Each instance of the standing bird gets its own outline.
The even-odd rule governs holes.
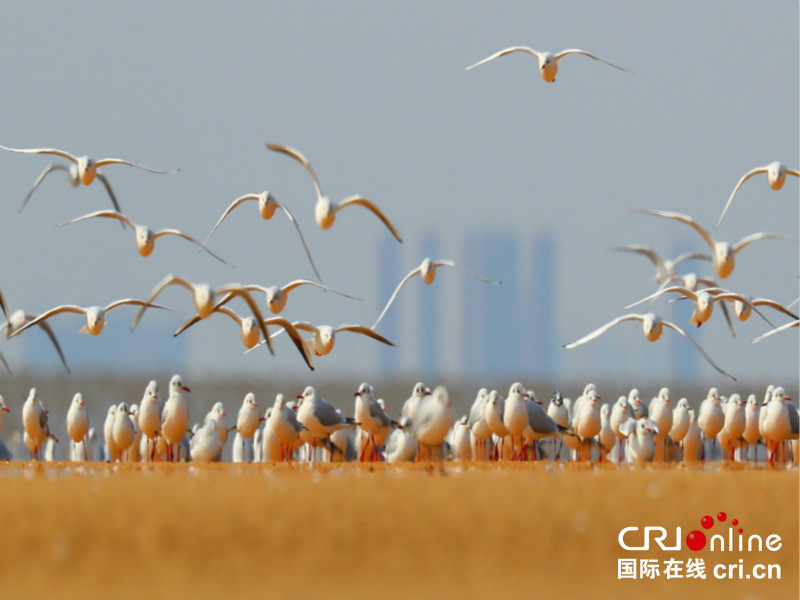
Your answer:
[[[467,415],[463,415],[455,424],[452,431],[451,446],[455,459],[461,461],[468,461],[472,460],[472,452],[470,440],[470,430]]]
[[[496,459],[499,460],[505,457],[505,440],[511,434],[504,423],[504,400],[495,389],[490,392],[486,403],[484,415],[486,422],[493,435],[498,436],[498,444],[495,445]]]
[[[724,424],[724,413],[721,404],[721,400],[717,388],[711,387],[706,398],[701,404],[698,412],[697,423],[705,438],[712,441],[712,448],[715,446],[715,439],[719,432],[722,431]],[[705,459],[705,444],[703,444],[703,459]],[[712,458],[714,453],[712,449]]]
[[[31,453],[31,458],[39,459],[39,451],[44,445],[47,439],[51,437],[57,442],[58,440],[51,434],[49,429],[47,412],[39,400],[37,395],[36,388],[31,388],[28,397],[23,405],[22,416],[24,431],[26,438],[26,443]]]
[[[189,408],[182,392],[190,392],[189,388],[183,384],[181,376],[176,374],[170,379],[169,396],[163,408],[161,426],[161,434],[167,446],[167,458],[170,462],[179,460],[179,446],[189,430]]]
[[[570,427],[570,420],[569,410],[564,401],[564,398],[559,390],[555,390],[551,396],[551,401],[547,410],[547,415],[557,424],[565,428]],[[561,460],[562,439],[559,439],[553,454],[557,460]]]
[[[284,206],[276,201],[273,195],[266,191],[259,194],[247,194],[238,198],[232,202],[224,212],[210,232],[203,243],[204,247],[216,230],[230,213],[237,207],[243,203],[249,201],[257,201],[260,215],[265,220],[270,220],[275,213],[276,209],[280,208],[295,228],[314,272],[318,280],[322,283],[322,279],[319,273],[297,222],[291,212]]]
[[[88,462],[89,458],[86,446],[86,437],[90,427],[89,416],[84,404],[81,393],[76,393],[73,398],[67,413],[66,422],[66,426],[67,432],[73,443],[73,456],[77,456],[77,446],[80,442],[83,447],[83,460]]]
[[[128,462],[141,462],[142,458],[141,445],[142,437],[142,433],[139,427],[139,406],[136,404],[131,404],[129,412],[129,418],[132,424],[134,431],[134,439],[127,452],[126,458]]]
[[[103,430],[105,443],[105,457],[107,462],[115,462],[121,460],[121,453],[116,444],[113,433],[116,416],[117,406],[113,404],[108,408]]]
[[[650,420],[646,419],[629,420],[622,424],[620,428],[621,431],[628,434],[628,454],[630,463],[636,463],[653,462],[656,452],[656,446],[654,438],[654,434],[659,431],[657,425]]]
[[[419,274],[423,282],[428,285],[433,284],[437,268],[444,266],[458,269],[486,283],[497,285],[502,282],[487,279],[458,265],[454,262],[450,260],[446,260],[432,261],[430,258],[426,257],[419,266],[408,273],[400,282],[381,313],[372,327],[373,330],[378,326],[404,284],[416,275]]]
[[[767,443],[770,454],[768,460],[770,464],[774,462],[780,449],[786,441],[797,439],[800,434],[800,426],[797,409],[789,402],[790,398],[785,392],[784,387],[774,387],[771,399],[766,409],[766,415],[762,432]]]
[[[578,459],[583,460],[585,455],[591,462],[591,442],[601,431],[602,425],[599,408],[597,402],[600,398],[592,384],[589,384],[583,394],[577,399],[573,410],[572,421],[572,426],[575,433],[580,441],[580,450],[578,454]],[[588,454],[583,455],[588,442],[590,442]]]
[[[279,444],[280,456],[280,461],[291,461],[293,450],[297,443],[301,432],[306,430],[306,427],[301,423],[298,420],[296,411],[286,405],[283,394],[277,394],[275,401],[267,421],[265,431],[270,431],[272,435],[276,438]]]
[[[432,457],[434,452],[442,447],[446,436],[455,421],[447,389],[440,385],[435,388],[432,394],[421,403],[417,412],[416,419],[413,423],[413,432],[420,446],[418,450],[417,458],[421,459],[421,447],[424,446],[428,451],[425,456]]]
[[[747,457],[749,463],[750,448],[758,442],[761,436],[759,429],[759,418],[761,407],[754,393],[748,396],[745,408],[745,429],[743,435],[744,440],[747,445]]]
[[[702,433],[698,425],[695,409],[691,408],[688,410],[690,421],[689,427],[683,441],[683,462],[697,462],[703,445],[702,437]]]
[[[481,388],[478,393],[470,409],[468,420],[468,425],[470,429],[472,444],[473,442],[472,453],[473,459],[483,461],[489,459],[486,448],[487,440],[491,440],[492,433],[485,418],[485,408],[489,394],[487,388]]]
[[[156,439],[160,432],[163,403],[158,397],[158,388],[156,380],[151,380],[146,387],[140,403],[139,416],[138,420],[139,428],[145,439],[145,460],[154,460],[156,451]]]
[[[403,404],[400,415],[401,417],[407,417],[413,421],[416,417],[418,409],[423,399],[431,394],[430,389],[422,382],[417,382],[412,389],[412,394]]]
[[[318,180],[309,162],[297,149],[272,143],[267,143],[267,148],[274,151],[283,153],[295,159],[305,167],[311,176],[315,189],[317,200],[315,207],[315,218],[320,228],[324,230],[330,228],[333,224],[338,211],[350,205],[359,205],[365,207],[377,216],[391,232],[398,242],[402,242],[402,239],[392,223],[388,220],[375,204],[359,195],[349,196],[337,204],[322,193]]]
[[[599,454],[600,452],[600,461],[607,458],[608,455],[613,448],[617,438],[616,433],[611,427],[610,418],[611,408],[606,402],[601,407],[600,413],[601,421],[601,430],[598,436],[598,441],[600,445]]]
[[[543,80],[550,83],[554,82],[558,69],[558,61],[564,57],[573,54],[583,55],[606,64],[616,69],[627,72],[631,72],[606,60],[581,49],[566,49],[554,55],[549,52],[538,51],[526,46],[514,46],[501,50],[482,60],[467,67],[466,71],[500,57],[504,56],[511,53],[520,51],[532,55],[537,58],[539,65],[539,71]]]
[[[135,429],[130,418],[130,410],[127,404],[123,402],[117,406],[112,431],[114,442],[118,452],[120,461],[127,459],[127,452],[133,443],[135,438]]]
[[[218,462],[221,455],[223,444],[218,434],[216,421],[213,417],[209,417],[205,421],[202,427],[200,427],[193,437],[190,443],[190,453],[191,457],[194,462]]]
[[[526,391],[521,383],[515,382],[510,386],[508,394],[505,400],[503,415],[503,423],[508,430],[511,436],[512,448],[512,455],[515,460],[521,460],[525,446],[524,433],[529,424],[526,402]]]
[[[217,425],[217,431],[223,446],[227,442],[229,428],[228,430],[226,413],[222,402],[216,402],[204,418],[204,422],[210,419],[214,419]]]
[[[386,462],[392,463],[399,462],[409,462],[414,461],[417,454],[418,444],[412,433],[413,423],[409,417],[403,416],[400,420],[400,428],[394,429],[389,435],[385,444],[385,448]]]
[[[728,460],[734,460],[734,451],[736,447],[742,447],[743,437],[746,425],[745,402],[738,393],[734,393],[729,398],[724,410],[724,420],[723,429],[728,440]]]
[[[787,174],[800,178],[800,172],[785,167],[782,163],[776,161],[764,166],[755,168],[748,172],[739,180],[727,202],[722,212],[715,228],[715,232],[720,226],[736,194],[745,181],[754,176],[761,173],[766,173],[768,182],[770,188],[777,191],[783,187],[785,180]]]
[[[243,438],[252,439],[259,426],[261,418],[259,412],[259,407],[254,394],[251,392],[246,394],[243,401],[237,417],[237,423],[233,430],[237,431]]]
[[[732,272],[735,265],[735,256],[738,252],[751,243],[765,239],[786,239],[781,235],[770,233],[758,233],[747,236],[734,245],[724,241],[717,241],[703,228],[689,216],[680,213],[634,207],[633,211],[641,213],[663,217],[679,221],[690,226],[699,234],[712,250],[712,263],[718,277],[725,280]]]
[[[309,431],[312,435],[312,447],[315,448],[317,440],[323,440],[327,438],[337,430],[348,428],[359,424],[356,420],[345,416],[337,412],[335,408],[319,395],[313,386],[307,386],[302,394],[298,395],[300,402],[297,412],[297,418]]]
[[[653,398],[648,409],[649,417],[656,425],[658,430],[653,432],[656,443],[656,459],[660,462],[665,460],[666,456],[667,436],[672,426],[673,420],[673,412],[670,406],[669,389],[663,386],[659,392],[657,397]]]
[[[690,417],[689,413],[690,407],[688,400],[684,397],[679,400],[676,406],[673,410],[672,417],[672,425],[668,433],[669,438],[675,443],[681,445],[689,429],[690,423]]]
[[[367,383],[362,383],[354,394],[355,402],[354,419],[360,423],[359,438],[361,438],[362,431],[368,435],[367,443],[361,440],[361,451],[358,460],[364,462],[367,449],[372,450],[369,458],[370,462],[380,459],[378,446],[383,444],[394,424],[386,414],[376,400],[372,386]]]
[[[611,409],[611,413],[609,417],[609,425],[617,438],[618,451],[617,462],[621,464],[623,461],[623,446],[629,435],[622,432],[620,428],[622,424],[628,420],[637,418],[629,401],[625,396],[620,396]],[[631,392],[636,391],[638,396],[638,390],[633,389]]]

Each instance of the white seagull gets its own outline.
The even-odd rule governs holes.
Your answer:
[[[440,385],[435,388],[430,396],[426,397],[418,408],[416,420],[412,422],[413,433],[420,445],[428,447],[432,452],[434,448],[441,447],[448,432],[455,422],[449,395],[446,388]],[[420,459],[419,451],[416,458]]]
[[[547,82],[554,82],[558,69],[558,61],[564,57],[573,54],[583,55],[606,64],[616,69],[631,73],[628,69],[623,68],[595,55],[580,49],[567,49],[560,52],[555,55],[549,52],[538,51],[526,46],[514,46],[501,50],[482,60],[467,67],[466,71],[495,59],[511,53],[520,51],[535,56],[539,64],[539,71],[543,80]]]
[[[73,155],[68,152],[61,150],[49,148],[27,149],[15,149],[0,145],[0,149],[19,153],[32,154],[48,154],[60,156],[68,160],[77,165],[79,178],[82,183],[87,186],[91,184],[97,175],[97,169],[106,165],[119,164],[130,166],[153,173],[160,174],[172,174],[176,173],[181,169],[177,169],[170,171],[158,170],[128,161],[123,159],[113,158],[106,158],[98,160],[94,160],[87,156],[78,157]]]
[[[167,445],[167,453],[168,461],[177,461],[179,457],[179,449],[175,447],[180,445],[189,428],[189,409],[182,392],[190,392],[189,388],[183,384],[180,375],[174,374],[170,381],[170,393],[162,412],[161,434]]]
[[[280,445],[280,461],[291,461],[293,450],[300,436],[300,432],[308,429],[298,421],[297,412],[291,408],[285,403],[283,394],[277,394],[274,403],[267,420],[267,426],[278,441]]]
[[[95,336],[101,333],[105,325],[105,314],[115,308],[122,306],[131,305],[140,306],[144,309],[149,307],[165,309],[165,307],[153,304],[137,299],[122,299],[113,302],[104,307],[95,306],[87,307],[83,307],[72,305],[62,305],[52,308],[26,323],[15,331],[12,336],[18,335],[29,328],[40,323],[53,316],[63,313],[69,313],[80,314],[84,316],[86,321],[85,325],[79,330],[80,333],[89,334]]]
[[[361,301],[362,299],[340,292],[321,284],[309,280],[299,279],[290,282],[280,287],[275,285],[267,287],[255,284],[251,284],[242,286],[247,292],[263,292],[266,296],[267,305],[270,311],[274,314],[279,314],[284,310],[290,294],[295,288],[305,285],[311,285],[344,297]]]
[[[777,191],[783,187],[785,180],[787,174],[800,178],[800,173],[796,170],[786,168],[780,161],[775,161],[765,166],[758,167],[748,172],[739,180],[727,202],[722,212],[715,228],[715,232],[720,226],[736,194],[745,181],[758,174],[766,173],[768,182],[770,188]]]
[[[394,343],[379,334],[372,329],[362,325],[350,324],[343,324],[336,327],[325,325],[316,326],[307,322],[297,321],[291,324],[298,330],[314,333],[314,337],[304,341],[316,357],[324,356],[330,353],[334,347],[337,334],[341,332],[350,332],[364,335],[390,346],[395,346]],[[273,337],[278,335],[282,332],[276,332]],[[264,344],[263,340],[260,344]]]
[[[212,314],[217,306],[216,299],[218,295],[225,295],[219,305],[223,305],[235,297],[240,297],[245,300],[257,320],[260,329],[266,340],[267,345],[271,353],[275,354],[266,328],[262,323],[264,319],[259,308],[249,293],[239,284],[228,284],[216,289],[211,288],[208,283],[193,284],[180,277],[170,274],[160,281],[152,291],[146,302],[152,302],[168,285],[180,285],[192,292],[194,306],[197,314],[201,319],[206,318]],[[135,328],[149,305],[145,305],[137,314],[131,324],[131,331]]]
[[[273,195],[266,191],[259,194],[247,194],[236,199],[230,205],[223,213],[204,241],[203,245],[207,244],[209,240],[216,230],[229,214],[237,207],[243,203],[249,201],[257,201],[260,215],[263,219],[267,220],[271,219],[277,208],[281,209],[295,228],[314,272],[320,282],[323,282],[314,262],[298,224],[296,220],[289,210],[284,206],[276,201]]]
[[[251,349],[258,345],[261,338],[259,324],[253,316],[241,317],[232,310],[220,304],[215,305],[214,311],[228,316],[240,326],[239,336],[246,348]],[[278,326],[283,328],[300,352],[310,369],[314,370],[313,360],[304,339],[293,325],[288,321],[280,317],[274,317],[261,322],[266,327],[271,326]],[[201,316],[197,315],[188,320],[175,331],[173,335],[177,336],[187,329],[201,320]]]
[[[640,245],[629,245],[612,248],[617,251],[640,254],[649,258],[656,268],[656,273],[652,279],[658,283],[663,283],[673,278],[678,277],[676,269],[677,265],[686,260],[694,259],[711,261],[711,256],[706,254],[694,252],[685,253],[672,260],[663,260],[653,249],[648,246]]]
[[[690,216],[680,213],[634,207],[633,210],[640,213],[664,217],[682,222],[692,227],[704,240],[712,250],[712,263],[717,274],[722,279],[727,278],[733,271],[735,264],[735,255],[746,246],[756,241],[767,239],[777,239],[782,240],[786,238],[778,234],[761,232],[747,236],[734,245],[724,241],[717,241],[703,228],[693,220]]]
[[[151,380],[146,387],[141,400],[138,420],[140,430],[146,439],[145,451],[146,460],[154,460],[156,449],[156,439],[159,434],[161,426],[161,419],[163,407],[163,402],[158,399],[158,386],[156,380]]]
[[[313,182],[317,197],[315,208],[315,215],[317,223],[323,230],[330,228],[333,224],[338,211],[350,205],[360,205],[373,212],[386,226],[398,241],[402,242],[400,235],[392,224],[374,203],[358,195],[350,196],[338,203],[332,201],[322,193],[318,180],[309,162],[297,149],[272,143],[267,143],[267,147],[274,151],[284,153],[298,161],[308,170]]]
[[[78,166],[76,164],[68,165],[54,164],[46,167],[36,180],[18,209],[18,213],[22,211],[29,200],[47,175],[57,170],[64,170],[67,174],[70,185],[74,188],[78,187],[81,183]],[[113,207],[117,211],[121,211],[119,204],[107,179],[99,169],[96,173],[96,178],[101,181],[109,196]]]
[[[406,275],[400,282],[381,313],[372,327],[374,330],[380,322],[395,299],[400,290],[408,280],[419,274],[423,282],[428,285],[432,284],[435,278],[436,269],[443,266],[455,268],[464,272],[484,282],[495,285],[500,284],[501,282],[487,279],[458,265],[454,262],[450,260],[443,260],[433,261],[427,256],[421,264]]]
[[[186,240],[204,250],[213,257],[219,261],[229,266],[233,266],[205,246],[190,236],[176,229],[162,229],[156,232],[146,225],[137,224],[131,221],[128,217],[117,211],[110,211],[106,210],[93,212],[70,220],[59,224],[61,226],[72,224],[81,221],[94,218],[108,218],[115,219],[128,226],[135,234],[135,240],[138,253],[143,257],[147,257],[153,252],[156,239],[163,236],[170,235],[174,235]]]
[[[600,336],[607,331],[622,322],[633,320],[641,321],[645,337],[652,342],[656,341],[662,336],[663,325],[675,331],[687,339],[706,360],[709,364],[722,374],[736,381],[736,378],[721,369],[701,347],[679,327],[671,322],[662,320],[660,317],[653,313],[649,312],[644,314],[629,314],[620,316],[585,336],[575,341],[562,346],[567,349],[574,348],[590,341]]]
[[[90,428],[89,415],[84,405],[81,393],[76,393],[74,396],[67,413],[66,422],[67,433],[73,442],[73,454],[77,454],[77,444],[82,443],[84,452],[83,461],[88,461],[89,459],[86,442],[86,437]]]

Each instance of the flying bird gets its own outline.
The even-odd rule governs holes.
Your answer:
[[[654,313],[650,312],[643,314],[637,314],[633,313],[620,316],[583,337],[573,342],[564,345],[563,348],[570,349],[579,346],[595,339],[622,322],[633,320],[641,321],[645,337],[653,343],[661,337],[664,325],[675,331],[687,339],[712,367],[722,374],[736,381],[736,378],[721,369],[699,345],[678,326],[668,321],[664,321]]]
[[[21,212],[36,190],[45,178],[52,172],[62,170],[67,173],[70,185],[74,188],[78,187],[81,183],[79,172],[77,164],[68,165],[53,164],[46,167],[35,181],[31,189],[26,196],[17,211]],[[104,186],[110,198],[113,207],[116,211],[121,212],[120,206],[108,180],[102,172],[97,169],[96,177]]]
[[[466,70],[470,70],[473,68],[505,55],[515,52],[524,52],[534,56],[538,59],[540,75],[545,82],[554,82],[558,69],[558,61],[564,57],[573,54],[583,55],[606,64],[616,69],[631,73],[629,70],[614,64],[604,59],[583,50],[577,49],[570,49],[564,50],[554,55],[549,52],[541,52],[525,46],[514,46],[501,50],[482,60],[467,67]]]
[[[411,271],[402,279],[374,324],[371,329],[375,329],[381,321],[392,304],[403,285],[416,275],[419,274],[425,284],[430,285],[434,281],[437,267],[445,266],[455,268],[464,272],[486,283],[497,285],[502,282],[487,279],[458,265],[450,260],[444,260],[434,261],[426,257],[419,266]]]
[[[151,307],[170,310],[165,307],[136,299],[122,299],[113,302],[104,307],[95,306],[83,307],[72,305],[62,305],[52,308],[26,323],[12,333],[12,337],[20,334],[26,330],[58,314],[67,313],[81,314],[85,317],[86,323],[78,332],[95,336],[101,333],[105,324],[105,314],[111,310],[121,306],[130,305],[140,306],[144,309]]]
[[[176,229],[163,229],[155,232],[147,226],[133,223],[129,218],[119,212],[113,211],[96,211],[70,220],[58,225],[61,226],[72,224],[81,221],[98,217],[115,219],[128,226],[134,231],[136,244],[138,253],[143,257],[147,257],[153,252],[156,239],[166,235],[174,235],[184,239],[196,245],[221,262],[229,266],[233,266],[228,263],[192,237]]]
[[[309,280],[299,279],[290,282],[282,286],[272,286],[266,287],[254,284],[241,286],[248,292],[263,292],[266,296],[267,305],[270,311],[274,314],[279,314],[284,310],[290,294],[295,288],[305,285],[311,285],[344,297],[356,300],[362,300],[361,298],[357,298],[332,289],[324,285]]]
[[[258,345],[261,336],[259,326],[255,318],[251,316],[241,317],[227,307],[218,304],[213,311],[227,315],[240,326],[239,336],[246,348],[251,349]],[[261,322],[266,327],[273,325],[282,327],[300,352],[310,369],[314,370],[313,360],[303,338],[294,326],[288,321],[280,317],[274,317]],[[174,336],[178,336],[184,331],[201,320],[200,316],[196,315],[184,323],[179,329],[175,331]]]
[[[269,221],[275,213],[276,209],[280,208],[295,228],[314,272],[318,280],[322,283],[322,279],[319,273],[297,222],[291,212],[284,206],[276,201],[273,195],[266,191],[259,194],[248,194],[240,197],[233,201],[223,213],[206,238],[202,245],[207,244],[212,235],[231,212],[237,207],[243,203],[249,201],[257,201],[260,215],[264,219]]]
[[[98,160],[94,160],[87,156],[83,156],[79,157],[65,151],[51,148],[19,149],[12,148],[0,145],[0,149],[18,153],[33,154],[47,154],[60,156],[70,161],[76,165],[78,169],[78,175],[80,182],[87,186],[91,184],[97,175],[98,168],[108,165],[117,164],[125,165],[144,170],[152,173],[161,174],[172,174],[177,173],[180,169],[170,171],[158,170],[122,159],[114,158],[106,158]]]
[[[358,195],[349,196],[338,203],[334,202],[322,193],[318,180],[309,162],[297,149],[272,143],[267,143],[267,147],[274,151],[284,153],[298,161],[308,170],[315,188],[317,199],[315,207],[315,215],[317,223],[323,230],[330,228],[333,224],[338,211],[348,206],[355,205],[363,206],[375,214],[386,226],[398,241],[402,243],[402,239],[394,226],[374,203]]]
[[[796,170],[786,168],[782,163],[776,161],[764,166],[755,168],[745,174],[739,181],[735,187],[725,206],[715,227],[715,232],[720,226],[736,194],[741,186],[750,178],[758,174],[766,173],[770,188],[777,191],[783,187],[785,180],[787,174],[800,178],[800,173]]]
[[[717,274],[722,279],[727,278],[733,271],[735,264],[735,255],[746,246],[756,241],[764,239],[785,239],[782,235],[771,233],[757,233],[747,236],[734,245],[724,241],[717,241],[703,228],[699,225],[689,216],[680,213],[634,207],[635,212],[663,217],[683,222],[697,231],[712,250],[713,254],[712,263]]]
[[[212,314],[217,306],[224,305],[235,297],[240,297],[245,300],[254,315],[271,353],[275,354],[273,348],[260,310],[250,294],[239,284],[228,284],[214,290],[208,283],[193,284],[180,277],[170,274],[160,281],[155,287],[146,301],[151,303],[168,285],[179,285],[191,291],[196,312],[200,319],[206,318]],[[134,319],[131,325],[131,330],[135,329],[148,306],[143,306]],[[216,296],[224,296],[221,302],[217,305]]]

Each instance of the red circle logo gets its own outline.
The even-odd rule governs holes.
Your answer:
[[[686,543],[689,548],[693,551],[700,551],[705,547],[706,543],[706,537],[704,533],[698,530],[693,530],[687,535],[686,539]]]

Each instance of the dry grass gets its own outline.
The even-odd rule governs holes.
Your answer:
[[[247,592],[270,597],[308,596],[343,597],[471,597],[516,594],[525,597],[664,597],[679,592],[689,597],[798,598],[798,471],[771,471],[733,467],[705,471],[676,468],[622,469],[568,465],[552,467],[542,464],[500,465],[330,465],[90,465],[11,463],[0,466],[5,556],[0,561],[0,597],[168,597],[235,597]],[[707,580],[617,581],[617,559],[626,556],[616,542],[619,529],[632,525],[682,526],[684,535],[699,524],[700,516],[724,511],[738,519],[747,533],[782,535],[781,551],[744,555],[745,562],[780,563],[781,581],[716,581],[709,571]],[[650,558],[688,558],[685,552],[639,553]],[[722,554],[702,552],[708,563],[721,562]]]

